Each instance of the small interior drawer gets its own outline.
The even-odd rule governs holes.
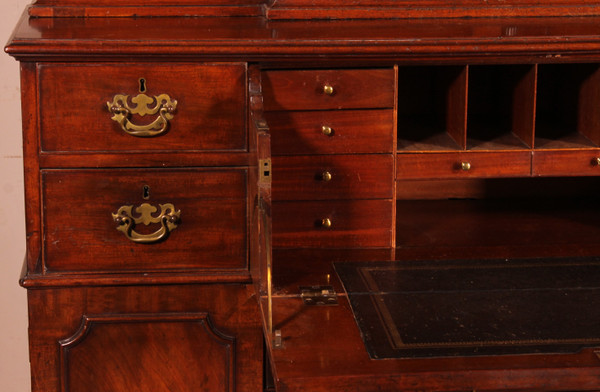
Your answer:
[[[389,247],[392,243],[392,217],[393,205],[392,200],[348,200],[323,202],[315,201],[273,202],[272,208],[273,228],[273,246],[278,248],[311,247],[340,248],[373,247]]]
[[[286,110],[333,109],[372,108],[394,108],[395,74],[393,68],[388,69],[320,70],[274,70],[262,72],[262,81],[265,109],[269,111]]]
[[[316,154],[345,153],[391,153],[393,146],[394,116],[392,109],[376,110],[319,111],[281,112],[268,112],[264,114],[271,130],[272,155]]]
[[[398,179],[440,178],[470,178],[493,177],[514,177],[531,176],[531,151],[509,151],[479,152],[467,151],[465,152],[439,153],[414,153],[398,154],[396,175]]]
[[[132,64],[127,65],[47,64],[38,67],[40,104],[41,150],[45,152],[84,151],[104,151],[225,150],[246,150],[246,65],[234,64]]]
[[[559,175],[568,176],[595,176],[600,175],[600,149],[569,150],[559,151],[555,150],[533,151],[532,171],[534,176],[555,176]]]
[[[272,162],[273,174],[272,195],[275,200],[311,200],[344,199],[392,198],[394,185],[393,172],[393,154],[366,154],[364,155],[330,155],[273,157]]]
[[[246,169],[185,169],[99,170],[42,170],[42,190],[44,214],[44,236],[43,247],[45,268],[49,271],[94,271],[98,272],[185,269],[243,269],[247,267],[247,228]],[[127,217],[136,224],[127,226]],[[167,221],[175,224],[174,229]]]

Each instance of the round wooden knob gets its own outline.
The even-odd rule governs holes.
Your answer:
[[[327,84],[323,86],[323,90],[324,94],[332,96],[334,92],[334,88],[331,85]]]

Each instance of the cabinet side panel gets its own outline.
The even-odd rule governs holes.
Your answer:
[[[37,69],[36,64],[23,62],[21,66],[21,94],[23,141],[25,200],[26,228],[27,242],[27,254],[26,258],[28,271],[33,272],[41,268],[38,264],[41,260],[41,231],[40,182],[38,152],[38,118]]]
[[[71,337],[61,341],[61,378],[62,390],[71,392],[82,391],[86,392],[148,390],[158,391],[189,390],[202,390],[230,392],[234,391],[233,375],[235,359],[235,338],[221,333],[215,329],[207,313],[196,313],[180,314],[160,313],[156,314],[142,314],[85,316],[80,329]]]
[[[60,391],[112,391],[158,391],[163,392],[194,390],[257,392],[262,388],[262,331],[253,287],[244,285],[169,285],[155,286],[90,287],[29,290],[30,322],[30,346],[33,392]]]

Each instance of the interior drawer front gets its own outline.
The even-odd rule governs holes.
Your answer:
[[[590,176],[600,175],[600,149],[591,149],[587,150],[557,151],[534,151],[533,156],[533,162],[532,167],[533,175],[540,176],[554,176],[558,175],[569,176],[581,176],[592,175]]]
[[[346,199],[392,198],[394,185],[393,170],[393,154],[385,155],[333,155],[272,157],[272,164],[273,173],[272,180],[272,195],[274,200],[311,200]]]
[[[188,65],[175,64],[119,65],[61,65],[43,65],[39,66],[41,125],[41,150],[47,152],[76,151],[221,150],[246,150],[245,118],[246,98],[246,64],[222,64]],[[162,122],[154,97],[166,94],[176,104],[170,120]],[[112,120],[114,114],[110,110],[117,95],[127,95],[130,114],[128,119]],[[159,133],[153,137],[138,136],[137,127]],[[156,120],[156,126],[149,127]]]
[[[273,246],[281,248],[310,247],[344,248],[363,247],[389,247],[392,243],[392,212],[393,205],[391,200],[353,200],[344,201],[319,202],[315,201],[295,202],[273,202],[272,208],[273,228]],[[330,226],[324,223],[325,219],[329,220]]]
[[[50,271],[98,271],[153,270],[190,268],[199,269],[245,269],[247,265],[247,228],[246,169],[183,170],[149,169],[142,170],[42,170],[44,214],[44,266]],[[176,228],[164,230],[161,222],[137,222],[128,236],[116,228],[124,226],[115,221],[113,214],[121,215],[118,211],[124,206],[133,206],[134,210],[130,215],[134,217],[149,216],[135,210],[137,206],[148,205],[158,209],[150,215],[156,217],[160,215],[162,206],[169,203],[180,213]],[[146,243],[135,242],[136,235],[156,238],[166,230],[166,235],[160,239]]]
[[[531,172],[531,155],[530,151],[497,152],[467,152],[399,154],[397,161],[397,178],[402,179],[437,178],[470,178],[493,177],[512,177],[529,176]]]
[[[381,153],[392,152],[394,124],[393,110],[378,110],[319,111],[283,112],[267,112],[265,115],[271,131],[272,154],[277,155],[342,153]]]
[[[272,110],[348,109],[357,108],[393,108],[394,104],[395,76],[394,69],[329,70],[279,70],[265,71],[262,75],[262,80],[265,110]]]

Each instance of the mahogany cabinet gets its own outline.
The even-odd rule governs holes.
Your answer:
[[[600,188],[600,2],[568,0],[426,0],[422,2],[389,0],[181,0],[177,1],[37,0],[26,10],[5,50],[21,63],[27,242],[22,284],[28,291],[30,356],[33,392],[199,391],[600,391],[600,214],[597,199]]]

